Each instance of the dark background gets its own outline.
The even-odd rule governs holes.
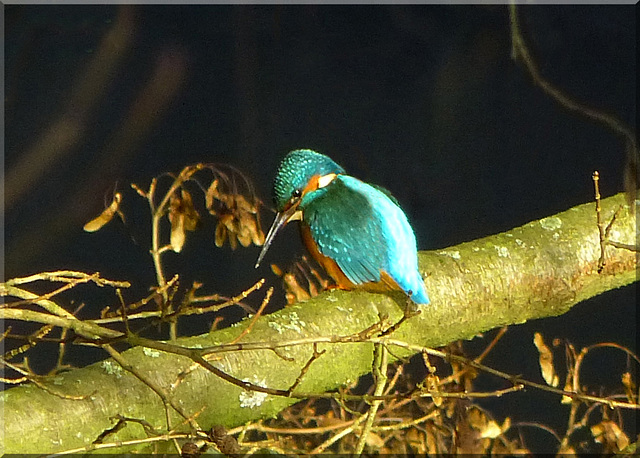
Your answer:
[[[128,299],[140,299],[155,280],[149,250],[147,207],[127,186],[132,181],[146,188],[151,178],[198,161],[234,164],[254,181],[260,198],[269,206],[271,185],[280,158],[291,149],[312,148],[329,155],[356,177],[388,187],[401,202],[416,230],[420,249],[438,249],[515,227],[593,199],[592,171],[600,170],[604,197],[623,191],[624,147],[620,138],[602,126],[565,110],[536,87],[522,66],[512,60],[507,6],[112,6],[5,6],[5,274],[6,278],[59,269],[98,271],[106,278],[132,281]],[[522,30],[543,75],[568,94],[635,127],[636,24],[633,6],[540,6],[519,8]],[[636,349],[635,289],[630,287],[587,301],[565,315],[512,327],[486,363],[540,381],[532,332],[570,340],[577,348],[606,340]],[[166,256],[167,273],[180,272],[185,286],[195,279],[204,282],[202,293],[237,294],[262,276],[279,288],[281,282],[267,268],[272,261],[284,268],[303,252],[295,228],[287,228],[276,241],[259,271],[252,269],[260,248],[218,249],[213,244],[214,223],[207,223],[187,240],[183,254]],[[541,421],[563,432],[569,410],[556,399],[534,392],[487,402],[499,421],[509,414],[513,421]],[[75,97],[94,58],[111,45],[100,44],[116,24],[122,24],[117,63],[104,72],[105,80],[88,92],[91,104]],[[600,350],[585,367],[584,381],[591,386],[616,387],[627,360],[614,350]],[[94,235],[83,232],[82,225],[101,211],[116,185],[125,193],[126,226],[115,221]],[[51,154],[39,155],[46,132],[62,118],[82,127],[73,141]],[[112,292],[82,286],[69,295],[69,308],[84,302],[84,316],[94,316],[102,306],[116,302]],[[209,323],[193,319],[180,327],[183,334],[203,332]],[[42,173],[27,173],[20,163],[46,165]],[[273,215],[265,209],[262,220],[266,231]],[[284,303],[281,288],[272,304]],[[628,433],[637,433],[636,423],[629,423]]]

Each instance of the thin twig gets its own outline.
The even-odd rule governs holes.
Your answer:
[[[367,418],[363,415],[354,420],[351,425],[347,427],[337,434],[333,436],[315,448],[310,452],[311,455],[315,454],[319,454],[325,451],[329,447],[345,436],[351,433]]]
[[[73,316],[69,317],[63,317],[31,310],[19,309],[0,309],[0,319],[5,320],[11,319],[20,321],[41,323],[44,324],[49,324],[60,327],[64,329],[71,329],[77,334],[91,340],[102,339],[111,339],[123,337],[123,333],[99,326],[90,322],[80,320]]]
[[[599,173],[596,169],[593,173],[592,177],[594,185],[595,203],[596,218],[597,226],[599,233],[600,257],[598,263],[597,273],[601,273],[605,265],[605,257],[606,239],[604,225],[602,221],[601,212],[601,197],[599,187]]]
[[[170,394],[163,388],[159,386],[148,377],[139,371],[135,366],[128,363],[125,358],[110,345],[106,344],[102,346],[118,364],[125,370],[129,372],[147,386],[159,396],[164,405],[167,424],[167,429],[170,430],[171,426],[168,406],[170,406],[180,415],[189,421],[190,417],[183,411],[182,407],[176,404],[171,398]],[[193,419],[191,425],[197,429],[201,429]]]
[[[375,382],[374,396],[378,396],[383,395],[387,380],[387,372],[388,358],[386,346],[382,344],[376,344],[374,347],[374,354],[373,371]],[[376,415],[382,401],[376,400],[371,403],[370,408],[366,415],[366,420],[357,443],[355,450],[355,455],[358,456],[362,455],[366,444],[368,435],[375,420]]]
[[[25,376],[21,379],[7,380],[4,382],[13,384],[27,380],[31,382],[41,389],[52,395],[62,399],[78,401],[87,399],[96,394],[94,391],[86,395],[71,395],[62,393],[55,390],[46,385],[44,381],[52,377],[49,376],[40,376],[32,372],[29,367],[27,358],[24,358],[26,369],[23,369],[3,359],[0,359],[0,364],[1,364]]]
[[[79,279],[87,281],[92,281],[99,286],[109,286],[123,288],[127,288],[131,286],[129,282],[125,281],[113,281],[99,277],[99,273],[88,274],[83,272],[64,270],[62,271],[43,272],[25,277],[14,278],[6,281],[6,284],[12,286],[42,280],[57,282],[72,283]]]
[[[614,116],[592,108],[571,98],[547,80],[541,75],[535,62],[530,54],[521,31],[515,4],[512,0],[509,6],[509,10],[511,27],[512,49],[512,58],[516,61],[519,57],[525,65],[533,80],[544,92],[566,109],[580,114],[588,118],[601,123],[608,127],[615,132],[623,136],[633,149],[637,150],[636,143],[635,132],[631,128]]]
[[[498,332],[487,347],[483,351],[480,355],[473,359],[477,363],[481,363],[482,361],[489,353],[495,346],[498,342],[504,335],[508,329],[508,326],[503,326]],[[445,385],[451,382],[452,380],[457,379],[463,375],[471,369],[469,367],[465,367],[465,368],[441,380],[440,381],[440,385]]]
[[[265,279],[262,278],[249,288],[241,293],[222,303],[203,308],[193,307],[188,308],[180,312],[180,315],[185,315],[202,314],[210,312],[216,312],[231,305],[236,305],[248,297],[252,293],[260,289],[265,284]],[[190,302],[193,303],[211,300],[209,297],[193,297]]]
[[[202,438],[196,435],[184,433],[173,433],[140,439],[136,439],[97,444],[92,444],[85,447],[77,447],[79,448],[65,450],[51,455],[47,455],[46,458],[51,458],[64,455],[80,454],[95,450],[105,450],[143,444],[147,444],[161,442],[167,442],[174,439],[187,439]]]
[[[304,376],[308,371],[314,361],[315,361],[326,352],[326,350],[318,351],[317,344],[313,344],[313,353],[305,365],[301,370],[298,376],[294,382],[289,388],[288,390],[291,394],[301,382]]]
[[[238,343],[241,339],[249,333],[263,312],[270,300],[274,290],[271,286],[267,291],[261,305],[256,313],[252,318],[250,324],[230,343],[233,344]],[[265,283],[263,278],[261,283],[259,282],[260,286]]]

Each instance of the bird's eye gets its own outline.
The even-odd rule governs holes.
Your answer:
[[[299,198],[301,196],[302,192],[300,189],[295,189],[292,193],[292,197],[295,198]]]

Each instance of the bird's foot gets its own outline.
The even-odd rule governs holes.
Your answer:
[[[402,323],[411,318],[421,313],[420,308],[411,300],[409,296],[405,307],[403,317],[397,322],[383,332],[380,336],[385,336],[390,334],[399,328]]]

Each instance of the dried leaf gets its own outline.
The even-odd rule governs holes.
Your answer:
[[[311,297],[307,291],[299,284],[297,279],[295,275],[290,273],[285,273],[283,279],[285,286],[285,290],[291,293],[295,297],[296,301],[306,300]]]
[[[311,297],[314,297],[318,295],[319,293],[318,287],[316,285],[312,280],[312,279],[308,277],[307,279],[307,283],[309,294],[310,292]]]
[[[488,419],[487,420],[486,414],[477,408],[472,408],[468,410],[467,416],[468,422],[470,426],[477,430],[482,431],[487,423]]]
[[[193,202],[190,193],[182,188],[180,197],[175,192],[170,198],[168,218],[171,224],[170,244],[174,252],[180,252],[184,245],[186,237],[186,231],[191,231],[195,230],[199,219],[199,215],[193,206]]]
[[[606,449],[614,451],[620,450],[628,446],[629,440],[627,436],[619,427],[616,423],[610,420],[605,420],[591,427],[591,432],[596,442],[604,444]]]
[[[199,215],[194,207],[191,195],[188,191],[182,189],[179,197],[176,192],[171,196],[169,206],[168,218],[171,223],[171,242],[172,249],[176,252],[180,252],[184,244],[186,235],[186,231],[195,231],[199,219]]]
[[[85,232],[94,232],[102,228],[106,224],[112,220],[116,213],[120,215],[120,217],[124,219],[122,215],[119,210],[120,205],[122,196],[121,193],[115,193],[112,201],[110,205],[102,211],[102,213],[97,217],[86,223],[83,228]]]
[[[368,446],[374,449],[374,450],[378,450],[384,446],[385,442],[385,440],[380,436],[370,431],[369,432],[365,440],[367,446]]]
[[[228,238],[231,248],[236,249],[238,242],[245,247],[254,244],[258,246],[263,245],[265,237],[260,225],[258,212],[259,200],[249,199],[243,195],[236,192],[227,192],[222,185],[228,182],[214,179],[206,192],[205,204],[210,214],[218,216],[219,222],[226,228],[226,232],[222,238],[222,229],[218,229],[217,246],[221,246],[224,241]]]
[[[507,431],[511,426],[511,421],[508,416],[500,427],[494,420],[490,420],[486,423],[481,431],[481,437],[494,439]]]
[[[228,231],[228,236],[229,244],[232,250],[235,250],[237,247],[237,239],[234,233],[230,231]]]
[[[246,198],[242,195],[237,195],[235,201],[236,208],[241,212],[245,212],[251,214],[257,214],[258,209],[256,205],[248,202]]]
[[[185,230],[190,231],[194,231],[196,228],[199,221],[200,216],[195,209],[191,195],[189,192],[183,189],[181,193],[182,195],[182,206],[185,217]]]
[[[553,363],[553,353],[546,345],[541,334],[536,332],[534,335],[534,343],[539,353],[539,360],[542,376],[547,384],[556,388],[559,384],[559,378],[555,371]]]
[[[224,224],[220,221],[219,221],[216,227],[215,236],[215,244],[218,248],[223,246],[226,239],[227,234],[227,230]]]
[[[472,408],[467,411],[467,421],[468,425],[461,421],[458,426],[458,431],[460,442],[460,451],[465,454],[485,454],[492,440],[487,437],[480,436],[484,432],[489,433],[494,428],[488,424],[493,422],[489,420],[484,412],[477,408]]]
[[[205,194],[205,205],[210,214],[215,215],[216,213],[214,206],[214,200],[218,199],[219,197],[218,187],[219,181],[218,179],[214,179],[210,185]]]
[[[511,426],[511,422],[510,417],[506,417],[501,427],[501,432],[503,433],[507,432],[510,428]]]
[[[309,270],[310,272],[320,285],[322,290],[328,289],[329,285],[329,281],[316,269],[312,266],[308,264],[308,262],[305,256],[305,261],[307,261],[307,265],[309,266]]]
[[[184,245],[186,237],[185,232],[185,216],[182,214],[176,214],[171,219],[171,223],[170,244],[174,252],[179,253],[182,249]]]
[[[244,221],[238,221],[237,236],[238,240],[243,247],[248,247],[252,241],[252,237],[251,232],[249,228],[245,223]]]
[[[636,401],[636,386],[631,376],[631,372],[626,372],[622,374],[621,379],[623,385],[625,389],[625,393],[629,402],[634,404]]]
[[[259,246],[263,246],[265,242],[265,235],[261,228],[259,224],[259,219],[257,224],[255,232],[252,233],[252,241],[254,245]]]
[[[565,384],[564,391],[566,391],[571,392],[573,388],[571,379],[568,376]],[[570,404],[574,401],[573,400],[570,396],[564,395],[563,395],[561,399],[561,404]]]
[[[248,239],[247,247],[250,243],[254,243],[257,247],[263,245],[265,236],[260,227],[259,222],[256,215],[250,214],[245,213],[241,221],[241,228],[240,232]]]
[[[555,456],[573,456],[577,455],[575,450],[572,446],[567,443],[559,449],[557,455]]]
[[[434,432],[431,428],[427,428],[426,431],[425,440],[427,447],[427,453],[431,456],[435,456],[440,450],[438,439]]]
[[[483,429],[481,429],[480,434],[480,438],[487,438],[494,439],[500,435],[502,431],[499,425],[495,421],[491,420],[485,424]]]
[[[219,216],[219,221],[222,222],[229,232],[234,233],[236,228],[236,225],[235,220],[232,214],[226,213],[228,214],[223,214]]]
[[[443,398],[434,394],[440,392],[439,385],[439,378],[436,374],[429,373],[426,378],[426,388],[431,395],[432,395],[432,399],[436,407],[440,407],[443,402]]]

